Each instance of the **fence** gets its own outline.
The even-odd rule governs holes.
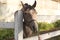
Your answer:
[[[15,36],[15,40],[23,40],[23,23],[23,16],[21,11],[18,11],[18,13],[15,13],[14,16],[14,22],[0,22],[0,28],[14,28],[15,31],[14,36],[15,34],[14,38]],[[41,40],[45,40],[45,39],[49,38],[60,35],[60,30],[56,31],[48,33],[47,33],[40,35],[39,36]],[[25,39],[24,40],[38,40],[38,36],[33,36],[35,37],[32,37]]]

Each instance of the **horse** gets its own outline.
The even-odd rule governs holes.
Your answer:
[[[23,38],[26,38],[32,36],[32,34],[36,33],[38,30],[38,25],[36,20],[37,16],[37,13],[35,9],[36,5],[36,0],[32,6],[27,3],[23,4],[23,2],[21,0],[22,7],[21,11],[23,12],[23,20],[24,18],[23,25]]]

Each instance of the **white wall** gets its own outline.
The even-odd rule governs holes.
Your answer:
[[[37,0],[37,4],[36,9],[38,14],[41,15],[60,15],[60,3],[50,0]]]
[[[38,15],[37,20],[37,22],[46,22],[50,23],[56,21],[56,20],[60,20],[60,15]]]
[[[60,15],[60,3],[49,0],[35,0],[37,1],[36,12],[37,10],[37,15]],[[2,14],[3,14],[1,18],[0,19],[1,20],[5,21],[4,20],[6,21],[4,22],[9,22],[14,21],[14,12],[17,10],[21,9],[21,7],[22,7],[20,2],[21,0],[0,0],[0,2],[4,3],[5,1],[7,3],[5,7],[3,5],[1,9],[2,10]],[[30,4],[31,6],[34,2],[34,0],[29,0],[31,1],[28,0],[26,1],[25,2]],[[24,0],[21,1],[23,1],[24,3]],[[6,8],[6,9],[5,10],[5,8]]]

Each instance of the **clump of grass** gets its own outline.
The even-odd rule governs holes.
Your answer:
[[[12,29],[0,29],[0,40],[8,40],[14,38],[14,30]]]
[[[54,28],[54,25],[49,23],[43,22],[39,22],[38,25],[38,31],[46,31]]]

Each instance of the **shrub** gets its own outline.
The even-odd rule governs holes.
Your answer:
[[[55,27],[60,27],[60,20],[58,20],[53,23]]]
[[[38,30],[41,31],[46,31],[54,28],[54,26],[51,22],[50,24],[45,22],[39,22],[38,25]]]
[[[14,30],[12,29],[0,29],[0,40],[9,40],[13,38],[14,36]]]

